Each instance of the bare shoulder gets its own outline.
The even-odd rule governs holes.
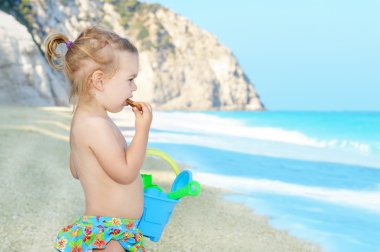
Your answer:
[[[106,131],[112,129],[112,124],[106,118],[100,117],[81,116],[80,118],[77,118],[72,126],[72,130],[77,134],[82,136],[87,136],[91,137],[95,133],[99,133],[102,131]]]

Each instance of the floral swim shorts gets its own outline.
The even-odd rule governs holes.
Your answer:
[[[113,240],[119,241],[120,245],[128,251],[134,252],[136,251],[141,252],[145,252],[144,243],[144,239],[141,233],[137,227],[138,220],[127,219],[123,218],[116,218],[100,216],[81,216],[72,224],[61,229],[55,241],[54,248],[61,252],[89,252],[93,249],[102,249],[106,248],[106,244],[112,239]]]

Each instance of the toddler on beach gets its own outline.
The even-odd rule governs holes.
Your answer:
[[[75,99],[70,134],[70,168],[72,176],[80,181],[85,194],[85,213],[69,225],[60,230],[54,245],[55,249],[62,252],[81,251],[95,251],[100,250],[104,252],[139,251],[145,251],[143,237],[137,226],[143,210],[144,198],[140,169],[144,161],[152,118],[152,108],[150,104],[141,102],[142,110],[132,107],[135,117],[135,134],[129,146],[118,128],[106,112],[119,113],[127,104],[126,100],[132,97],[137,88],[134,80],[138,73],[139,66],[137,49],[128,39],[123,38],[111,31],[95,26],[85,30],[72,42],[64,34],[51,34],[46,39],[46,56],[50,65],[55,69],[63,71],[71,86],[70,100]],[[62,54],[58,53],[59,45],[66,45],[67,51]]]

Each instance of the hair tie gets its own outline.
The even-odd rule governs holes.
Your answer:
[[[68,41],[66,42],[65,43],[67,48],[70,48],[72,46],[73,42],[72,41]]]

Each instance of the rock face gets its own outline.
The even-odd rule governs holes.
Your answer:
[[[0,36],[2,40],[0,44],[0,104],[10,104],[14,105],[18,104],[27,105],[68,105],[67,96],[67,85],[64,80],[62,75],[58,75],[51,70],[43,56],[33,41],[32,37],[25,27],[15,20],[15,18],[5,13],[0,11]]]
[[[8,74],[10,80],[14,80],[11,73],[19,73],[17,81],[22,90],[26,82],[21,79],[30,78],[29,89],[33,89],[36,94],[40,93],[46,95],[53,104],[68,104],[67,95],[68,89],[62,74],[50,70],[41,53],[41,44],[47,34],[53,31],[61,32],[73,39],[86,27],[96,24],[101,24],[130,39],[139,48],[140,70],[137,80],[138,90],[134,95],[134,99],[146,101],[159,109],[210,110],[263,110],[264,108],[252,84],[244,73],[230,50],[220,44],[214,36],[194,25],[188,20],[157,4],[153,5],[131,0],[127,1],[109,0],[105,1],[75,0],[56,1],[50,0],[43,1],[32,1],[29,6],[32,11],[30,29],[34,42],[25,28],[16,28],[22,31],[23,41],[15,38],[10,30],[4,30],[4,35],[15,47],[0,45],[0,53],[8,55],[8,63],[13,63],[14,68],[6,73],[2,67],[0,71],[0,82],[6,89],[0,91],[0,97],[8,96],[11,84],[2,80]],[[34,96],[35,103],[26,102],[32,99],[24,99],[24,103],[16,99],[14,103],[43,104],[44,99]],[[32,62],[30,70],[24,67],[17,67],[19,61],[13,61],[22,58],[27,62]],[[22,51],[18,48],[22,46],[35,53]],[[44,76],[39,79],[31,76]]]

